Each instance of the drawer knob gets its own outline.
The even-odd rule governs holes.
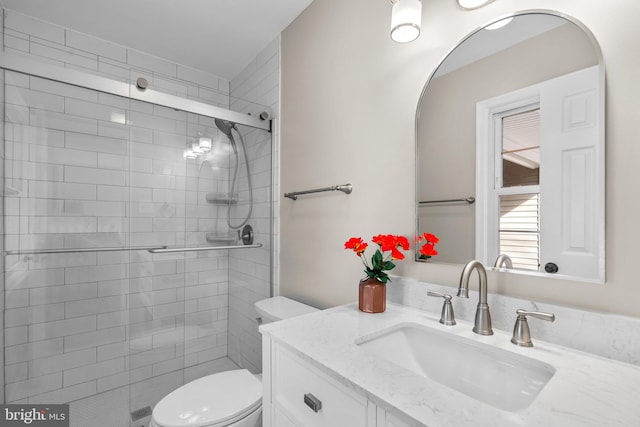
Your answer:
[[[312,394],[308,393],[304,395],[304,403],[316,413],[321,410],[322,406],[322,402]]]

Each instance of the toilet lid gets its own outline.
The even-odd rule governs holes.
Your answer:
[[[207,376],[191,382],[177,389],[162,399],[155,407],[153,411],[153,420],[162,427],[199,427],[222,423],[235,418],[239,418],[251,412],[261,404],[262,392],[262,383],[246,369],[223,372]]]
[[[291,299],[282,296],[278,296],[258,301],[254,305],[259,314],[260,314],[268,319],[277,320],[285,319],[319,311],[318,309]]]

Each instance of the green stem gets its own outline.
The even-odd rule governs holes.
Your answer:
[[[364,254],[361,254],[360,257],[362,262],[365,267],[365,268],[370,269],[370,268],[364,256]]]

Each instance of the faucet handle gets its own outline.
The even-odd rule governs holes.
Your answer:
[[[444,298],[444,302],[441,314],[440,323],[446,325],[451,326],[456,324],[453,309],[451,302],[452,296],[450,295],[430,290],[427,293],[428,296],[440,297]]]
[[[520,346],[529,347],[533,346],[530,335],[530,331],[527,320],[527,316],[535,317],[547,321],[555,322],[555,315],[551,313],[528,311],[519,308],[516,312],[518,316],[515,323],[511,342],[516,345]]]

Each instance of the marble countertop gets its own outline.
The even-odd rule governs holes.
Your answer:
[[[445,326],[438,323],[439,315],[388,302],[385,313],[369,314],[360,312],[355,303],[261,326],[260,332],[276,342],[285,346],[322,371],[390,412],[403,414],[421,425],[446,427],[479,426],[574,426],[615,427],[640,426],[640,367],[612,360],[537,340],[533,335],[534,348],[519,347],[510,343],[511,333],[494,329],[494,336],[482,336],[472,333],[472,323],[459,320],[455,326]],[[545,362],[556,368],[555,374],[528,408],[513,412],[498,409],[445,386],[427,377],[417,375],[401,367],[378,358],[356,344],[357,339],[406,322],[419,324]]]

